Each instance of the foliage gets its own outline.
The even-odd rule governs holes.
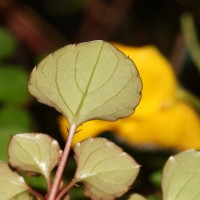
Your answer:
[[[185,150],[189,148],[200,148],[200,120],[198,112],[196,110],[200,105],[200,101],[187,92],[184,88],[181,87],[177,80],[170,64],[167,60],[156,48],[152,46],[136,47],[126,46],[119,44],[115,44],[117,48],[124,52],[128,56],[136,63],[138,70],[143,81],[143,88],[142,99],[135,112],[133,115],[127,118],[119,120],[116,122],[106,122],[98,120],[90,121],[83,124],[74,138],[73,145],[88,137],[94,137],[105,131],[111,131],[123,141],[133,146],[149,148],[155,147],[162,148],[171,148],[181,150]],[[64,117],[60,117],[59,121],[61,132],[65,139],[67,139],[68,132],[66,130],[67,122]]]
[[[89,138],[75,145],[74,150],[77,168],[73,177],[66,185],[63,182],[63,172],[67,161],[73,138],[78,126],[82,123],[92,119],[100,119],[113,121],[122,117],[126,117],[132,114],[141,97],[141,81],[136,68],[133,62],[121,52],[107,42],[99,41],[94,41],[73,45],[69,45],[48,56],[33,70],[29,83],[29,91],[41,102],[51,106],[63,113],[69,122],[69,136],[63,151],[62,152],[57,141],[45,134],[37,133],[30,133],[18,134],[12,137],[9,146],[9,163],[0,161],[0,199],[21,199],[27,200],[31,199],[50,200],[70,199],[69,190],[74,186],[80,183],[83,183],[85,195],[94,200],[111,200],[121,196],[131,187],[139,172],[139,166],[136,161],[115,144],[107,139],[101,138]],[[163,196],[164,200],[195,199],[200,199],[198,187],[200,183],[199,172],[199,152],[194,150],[189,150],[169,158],[165,166],[163,174],[162,183]],[[26,183],[23,174],[30,176],[44,176],[47,186],[47,190],[44,195],[40,193]],[[145,200],[145,197],[138,194],[134,194],[129,197],[130,200]],[[53,169],[57,166],[55,177],[53,179]]]
[[[124,54],[108,43],[100,41],[94,41],[96,42],[82,43],[78,45],[69,45],[56,51],[48,56],[35,68],[33,70],[29,84],[29,89],[32,95],[36,97],[41,102],[53,107],[62,113],[67,119],[70,125],[74,124],[77,126],[88,120],[95,119],[114,121],[120,118],[126,117],[132,114],[134,109],[140,101],[141,95],[141,83],[140,78],[132,60],[128,59]],[[66,90],[66,86],[70,86],[70,89]]]
[[[9,31],[3,27],[0,27],[0,42],[1,46],[0,51],[0,60],[3,60],[8,58],[15,52],[16,46],[17,43],[15,39]]]
[[[24,106],[30,98],[27,87],[28,75],[26,71],[22,67],[15,64],[10,64],[9,60],[13,55],[16,51],[17,45],[17,41],[7,29],[0,27],[0,42],[1,46],[0,51],[0,160],[8,160],[7,148],[10,138],[14,133],[28,131],[26,130],[30,129],[32,119],[28,111],[24,110]]]

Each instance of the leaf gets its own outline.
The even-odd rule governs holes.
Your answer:
[[[114,121],[120,118],[126,117],[132,114],[134,109],[139,103],[141,96],[141,90],[142,84],[136,68],[133,62],[121,52],[109,43],[98,40],[99,41],[94,41],[82,43],[75,45],[68,45],[49,55],[40,62],[38,66],[33,69],[29,83],[29,92],[41,102],[53,107],[63,114],[68,120],[70,125],[74,124],[79,125],[84,122],[93,119],[100,119]]]
[[[24,127],[20,126],[21,125],[17,126],[13,125],[15,126],[9,126],[11,127],[5,126],[6,127],[0,126],[0,160],[8,161],[8,145],[12,135],[14,135],[14,133],[19,131],[20,133],[23,129],[24,132]]]
[[[25,131],[31,127],[31,123],[32,119],[31,118],[31,114],[28,112],[23,110],[16,106],[12,106],[8,105],[10,106],[2,106],[4,107],[0,109],[0,127],[4,127],[19,126],[23,127],[24,130],[22,131]]]
[[[13,106],[9,105],[2,106],[4,107],[0,109],[0,160],[3,160],[8,161],[8,145],[11,138],[11,135],[22,132],[26,132],[31,126],[31,120],[32,120],[30,115],[29,112],[25,111],[24,111],[18,107]]]
[[[139,194],[135,193],[136,194],[132,194],[129,198],[128,200],[147,200],[145,197]]]
[[[35,196],[34,198],[30,193],[27,192],[25,192],[13,198],[9,199],[10,200],[36,200]]]
[[[139,165],[127,154],[119,147],[106,139],[102,138],[91,138],[85,140],[82,142],[77,144],[74,149],[76,162],[77,162],[77,169],[76,173],[75,178],[78,182],[83,182],[85,189],[85,194],[90,197],[94,200],[101,200],[99,199],[110,200],[115,199],[115,197],[119,197],[127,191],[135,179],[139,171]]]
[[[0,199],[5,200],[11,200],[18,199],[17,197],[27,191],[28,191],[28,187],[25,182],[22,176],[20,176],[15,172],[11,170],[6,162],[4,162],[0,161]]]
[[[23,176],[26,182],[30,187],[35,189],[39,191],[45,191],[43,192],[47,191],[47,186],[46,181],[44,177],[45,176],[31,176],[31,177],[23,173]]]
[[[29,133],[25,133],[23,134],[18,134],[12,137],[12,138],[9,145],[9,162],[11,166],[30,173],[38,173],[44,175],[47,181],[48,180],[49,180],[52,169],[56,166],[60,158],[60,148],[58,142],[49,136],[45,134],[37,133],[39,134]]]
[[[28,79],[28,75],[26,71],[19,67],[14,65],[5,65],[0,64],[0,101],[1,101],[5,104],[12,104],[21,105],[27,102],[28,99],[29,101],[30,96],[28,92],[27,85]]]
[[[195,150],[188,150],[171,157],[168,160],[164,168],[162,183],[162,187],[164,200],[199,200],[200,198],[200,191],[199,187],[200,183],[200,152]]]
[[[16,45],[17,43],[15,39],[11,33],[6,29],[2,27],[0,27],[0,45],[1,43],[0,50],[0,60],[5,59],[12,56],[12,55],[16,49]]]

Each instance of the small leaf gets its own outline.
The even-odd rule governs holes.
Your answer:
[[[145,197],[139,194],[135,193],[136,194],[131,195],[128,200],[147,200]]]
[[[5,127],[18,126],[23,127],[24,130],[22,131],[25,131],[31,127],[31,123],[32,119],[31,118],[31,114],[29,112],[19,108],[20,107],[10,106],[2,106],[4,107],[0,109],[0,127]],[[15,132],[17,131],[19,130],[15,130]]]
[[[23,176],[26,182],[30,187],[35,189],[39,191],[45,191],[43,192],[47,191],[47,186],[46,181],[44,177],[45,176],[31,176],[31,177],[23,173]]]
[[[44,176],[48,181],[52,170],[57,164],[60,158],[60,148],[58,142],[49,136],[45,134],[23,133],[25,134],[18,134],[12,137],[12,138],[9,145],[9,163],[14,167],[19,169],[20,170],[26,171],[30,173],[38,173],[44,175]]]
[[[0,50],[0,60],[5,59],[12,56],[12,55],[15,51],[16,50],[16,46],[17,42],[11,33],[12,32],[10,32],[6,29],[4,27],[0,27],[0,45],[1,43]]]
[[[18,107],[13,106],[9,105],[5,105],[7,106],[3,106],[0,110],[0,160],[8,161],[8,146],[11,136],[17,133],[24,132],[31,128],[31,116],[29,112],[25,111],[24,111]]]
[[[4,104],[15,105],[21,105],[27,102],[28,99],[29,101],[30,96],[28,92],[27,86],[28,78],[28,74],[26,71],[19,67],[14,65],[10,65],[0,64],[0,102],[1,100]]]
[[[169,158],[164,168],[162,183],[162,187],[164,200],[199,200],[200,198],[200,191],[199,187],[200,183],[200,152],[195,150],[188,150],[186,151],[178,154]]]
[[[19,176],[16,172],[12,171],[6,162],[4,162],[0,161],[0,199],[5,200],[10,200],[19,199],[18,196],[22,194],[27,191],[28,191],[28,187],[25,182],[22,176]]]
[[[10,200],[36,200],[35,196],[34,198],[30,193],[27,192],[25,192],[13,198],[9,199]]]
[[[19,130],[22,130],[23,128],[19,126],[15,126],[7,127],[9,126],[3,127],[0,126],[0,160],[7,161],[8,161],[8,146],[10,139],[13,134],[12,133]]]
[[[92,138],[84,140],[83,142],[77,144],[74,149],[76,162],[77,162],[77,169],[75,177],[78,182],[83,182],[85,189],[85,194],[91,197],[91,199],[96,200],[104,199],[105,200],[111,200],[115,198],[120,196],[126,192],[135,179],[139,171],[139,165],[127,154],[123,150],[113,143],[103,138]]]
[[[51,54],[41,61],[38,66],[33,69],[29,83],[29,92],[41,102],[53,107],[63,114],[68,120],[70,125],[74,124],[79,125],[84,122],[93,119],[100,119],[112,121],[131,115],[141,99],[141,80],[138,74],[138,72],[132,60],[109,43],[100,40],[98,41],[94,41],[82,43],[75,45],[68,45]]]

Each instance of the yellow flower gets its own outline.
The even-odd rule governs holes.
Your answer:
[[[118,48],[132,59],[136,65],[139,71],[143,84],[142,99],[135,112],[134,117],[145,117],[165,107],[169,106],[173,103],[175,94],[178,86],[176,79],[171,66],[164,56],[163,57],[155,47],[151,46],[140,47],[140,48],[126,46],[117,44],[116,47]]]
[[[200,149],[200,121],[198,115],[190,106],[185,103],[180,101],[167,108],[144,119],[138,119],[140,120],[134,119],[132,120],[126,119],[122,121],[118,121],[115,125],[116,128],[115,131],[119,136],[122,139],[129,144],[142,145],[149,147],[153,147],[157,146],[162,148],[174,148],[182,150],[192,148]]]
[[[133,145],[137,145],[170,148],[175,148],[181,150],[189,148],[195,148],[200,149],[200,118],[193,108],[185,102],[177,98],[178,93],[180,88],[177,81],[171,66],[167,60],[155,47],[151,46],[140,47],[140,48],[126,46],[119,44],[115,44],[117,47],[134,61],[138,69],[143,82],[143,86],[142,99],[134,114],[130,117],[113,122],[95,120],[84,123],[78,130],[73,141],[73,145],[82,140],[89,137],[93,137],[105,131],[111,131],[126,142]],[[67,139],[67,122],[64,117],[60,117],[59,121],[62,135]]]

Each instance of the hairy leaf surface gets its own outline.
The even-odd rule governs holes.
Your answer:
[[[70,125],[74,124],[79,125],[87,120],[96,119],[100,119],[113,121],[131,115],[140,101],[142,84],[136,68],[132,60],[127,57],[120,51],[110,44],[106,42],[98,40],[99,41],[94,41],[82,43],[75,45],[68,45],[60,49],[49,55],[40,62],[38,66],[33,69],[29,83],[29,92],[41,102],[53,107],[63,114],[68,120]]]
[[[113,143],[103,138],[89,138],[80,143],[77,143],[74,149],[76,162],[77,162],[77,169],[75,177],[78,182],[82,182],[85,187],[85,194],[90,197],[94,200],[101,200],[99,199],[109,200],[116,199],[114,198],[120,196],[126,192],[135,179],[139,171],[139,165],[127,154],[123,150]]]
[[[46,179],[48,179],[52,170],[57,164],[60,158],[60,148],[58,142],[49,136],[45,134],[37,133],[38,134],[30,133],[26,133],[22,134],[18,134],[12,137],[12,138],[9,145],[9,161],[12,166],[17,168],[20,170],[26,171],[35,174],[33,173],[38,173],[44,175]]]
[[[0,199],[5,200],[10,200],[19,199],[18,197],[25,194],[28,190],[28,187],[25,181],[22,176],[19,175],[15,172],[10,169],[9,165],[5,162],[0,161]]]
[[[136,194],[132,194],[129,198],[128,200],[147,200],[145,197],[139,194],[135,193]]]
[[[169,158],[164,168],[162,183],[163,197],[164,200],[199,200],[200,198],[200,187],[199,189],[200,183],[200,152],[198,151],[192,150],[188,150],[186,151],[178,154]]]

